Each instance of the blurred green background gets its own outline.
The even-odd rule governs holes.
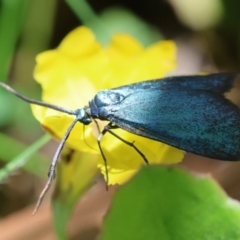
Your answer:
[[[35,56],[42,51],[57,47],[66,34],[76,27],[82,24],[92,28],[97,38],[103,45],[107,44],[112,34],[118,32],[127,32],[134,36],[145,46],[162,39],[168,39],[175,40],[178,46],[178,68],[172,74],[176,75],[191,74],[196,74],[202,71],[209,72],[224,72],[229,71],[240,72],[240,2],[236,0],[151,0],[147,1],[119,0],[93,0],[89,1],[77,0],[0,0],[0,80],[6,82],[25,95],[37,99],[41,98],[41,90],[39,86],[33,79],[33,71],[35,64]],[[9,216],[35,202],[44,180],[38,176],[46,178],[47,169],[50,160],[55,151],[57,144],[51,140],[37,155],[34,150],[28,164],[21,169],[10,171],[6,166],[13,158],[17,156],[30,145],[37,142],[37,148],[47,142],[49,138],[40,139],[44,132],[32,115],[29,105],[21,101],[0,88],[0,166],[3,170],[0,175],[6,173],[6,177],[2,178],[0,185],[0,219],[5,219]],[[235,164],[233,168],[229,163],[217,162],[201,158],[193,158],[190,153],[182,165],[189,168],[205,172],[211,172],[232,197],[240,199],[239,171]],[[98,232],[94,227],[92,231],[82,230],[81,234],[87,232],[86,239],[94,239]]]

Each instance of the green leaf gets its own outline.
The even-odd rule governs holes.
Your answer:
[[[163,37],[157,28],[150,24],[146,22],[129,10],[119,7],[111,7],[102,12],[100,16],[101,21],[108,30],[110,37],[116,33],[125,33],[130,35],[137,39],[146,47],[154,43],[163,39]],[[95,26],[94,33],[98,35],[102,34]],[[108,43],[110,39],[106,39],[106,43]]]
[[[82,195],[92,182],[94,178],[98,172],[96,160],[97,156],[92,154],[84,153],[77,152],[67,148],[63,150],[61,160],[58,165],[57,177],[57,181],[53,199],[54,223],[55,229],[59,240],[67,239],[67,224],[71,215],[73,209],[76,203]]]
[[[41,154],[35,152],[48,142],[52,138],[46,134],[30,146],[27,146],[1,133],[0,134],[0,142],[1,144],[0,159],[9,163],[4,166],[0,171],[0,181],[7,177],[11,172],[21,167],[26,170],[38,176],[42,177],[46,177],[50,164],[49,159]]]
[[[7,79],[8,74],[12,57],[15,47],[17,41],[24,22],[26,14],[30,0],[2,0],[0,4],[1,5],[0,16],[0,53],[1,51],[0,58],[0,77],[1,81]]]
[[[188,240],[192,239],[197,240],[220,240],[240,239],[240,208],[239,203],[229,198],[212,179],[201,176],[194,176],[181,170],[172,168],[163,168],[153,166],[143,168],[130,182],[120,189],[116,195],[108,215],[105,220],[101,240],[136,240],[156,239],[167,240]]]
[[[99,17],[94,11],[91,7],[87,0],[65,0],[66,2],[83,24],[84,25],[92,29],[98,41],[102,43],[103,44],[107,44],[111,36],[110,33]]]
[[[10,125],[15,120],[14,117],[16,112],[15,110],[18,103],[18,99],[15,99],[17,98],[11,96],[5,89],[0,89],[0,108],[1,112],[0,117],[0,124],[1,128],[3,126]],[[19,112],[23,112],[22,108],[19,106],[18,105],[19,111]]]
[[[153,43],[162,39],[163,38],[158,29],[141,19],[132,12],[126,9],[119,7],[115,7],[109,8],[104,11],[98,16],[94,11],[86,0],[65,0],[75,13],[78,18],[82,21],[84,25],[92,29],[98,41],[102,43],[103,45],[107,45],[115,33],[126,33],[131,35],[139,40],[144,46],[148,46]]]

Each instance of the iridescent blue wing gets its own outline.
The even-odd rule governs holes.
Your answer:
[[[239,75],[232,73],[218,73],[216,74],[212,74],[200,76],[179,76],[169,77],[161,79],[151,80],[140,82],[111,89],[109,90],[125,95],[127,95],[138,92],[156,90],[166,90],[171,89],[180,90],[184,88],[189,90],[199,90],[215,92],[221,94],[222,94],[230,90],[233,86],[235,81]]]
[[[225,160],[240,160],[240,109],[221,95],[213,91],[203,90],[196,90],[185,88],[175,90],[173,85],[173,89],[161,90],[150,90],[142,92],[135,92],[125,97],[125,99],[118,104],[106,107],[107,118],[121,128],[135,134],[166,143],[189,152],[208,157]]]

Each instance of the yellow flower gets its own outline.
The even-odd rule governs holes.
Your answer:
[[[42,97],[44,101],[74,110],[88,105],[88,101],[93,98],[99,90],[111,88],[144,80],[164,77],[170,71],[176,67],[175,59],[176,49],[175,44],[171,41],[165,41],[159,42],[145,49],[137,40],[126,34],[118,34],[114,35],[109,45],[104,48],[96,41],[92,32],[88,29],[84,27],[79,27],[68,34],[57,49],[44,52],[37,56],[37,64],[34,75],[35,79],[41,84],[43,91]],[[109,184],[122,183],[138,170],[141,165],[145,164],[142,158],[133,149],[107,133],[103,138],[102,143],[103,149],[107,159],[109,174]],[[150,163],[161,163],[166,164],[175,163],[181,161],[183,157],[182,151],[159,142],[151,140],[131,134],[121,129],[115,130],[115,132],[120,136],[130,142],[134,141],[136,146],[145,154]],[[70,136],[67,142],[68,146],[75,150],[99,154],[98,166],[105,175],[103,160],[99,152],[96,140],[98,133],[95,123],[89,125],[84,127],[81,123],[77,123]],[[73,120],[72,116],[49,109],[36,106],[32,106],[33,114],[41,123],[44,128],[57,139],[61,139],[67,128]],[[98,121],[101,127],[105,126],[108,122]]]

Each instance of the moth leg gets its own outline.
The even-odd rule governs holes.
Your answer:
[[[117,138],[121,141],[128,145],[129,146],[134,148],[137,153],[141,156],[146,164],[150,164],[149,163],[147,159],[143,153],[134,145],[134,141],[132,142],[130,142],[122,138],[118,135],[112,131],[111,130],[111,129],[115,129],[119,128],[118,126],[114,125],[111,124],[113,123],[109,123],[104,129],[106,129],[107,133],[108,132]]]
[[[85,126],[83,123],[83,139],[86,145],[90,148],[96,151],[97,151],[97,149],[91,146],[87,141],[85,135]],[[100,134],[100,131],[99,132]]]
[[[137,153],[142,157],[146,164],[150,164],[149,163],[147,159],[143,153],[134,145],[134,142],[130,142],[122,138],[112,131],[112,129],[116,129],[119,128],[118,126],[114,125],[110,122],[109,124],[105,126],[103,130],[99,135],[97,140],[98,146],[99,148],[104,161],[105,168],[106,174],[106,179],[107,185],[109,180],[107,165],[107,160],[103,152],[101,144],[101,141],[104,135],[108,132],[129,146],[134,148]],[[106,187],[107,189],[107,186]]]
[[[104,161],[105,170],[106,174],[106,189],[108,190],[109,177],[108,175],[107,160],[103,152],[101,144],[101,141],[103,137],[106,133],[107,132],[106,127],[112,123],[109,123],[108,125],[104,127],[103,131],[99,134],[97,141],[99,149],[101,153],[102,157]]]
[[[93,118],[93,120],[95,123],[97,127],[99,135],[101,133],[99,125],[97,121],[95,121],[97,120]]]

